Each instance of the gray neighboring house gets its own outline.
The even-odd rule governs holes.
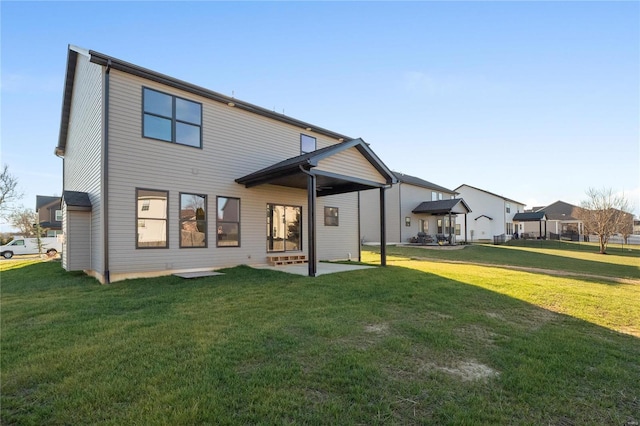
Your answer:
[[[374,188],[384,201],[386,189],[396,178],[363,140],[349,137],[94,51],[69,45],[59,140],[55,152],[63,161],[62,226],[65,236],[61,263],[66,270],[82,270],[104,283],[130,278],[156,276],[174,273],[207,271],[244,264],[266,264],[270,257],[306,259],[310,277],[317,273],[317,261],[360,257],[358,191]]]
[[[553,233],[564,238],[578,241],[584,233],[583,221],[579,218],[582,208],[559,200],[549,205],[542,207],[534,207],[530,212],[543,212],[546,219],[545,228],[542,236],[549,239]],[[536,224],[532,222],[525,222],[524,225],[523,233],[530,234],[535,237],[540,236],[540,227]]]
[[[394,172],[398,182],[387,190],[385,206],[386,218],[386,243],[391,244],[406,243],[420,232],[431,235],[435,242],[437,234],[451,236],[452,241],[464,240],[464,235],[461,231],[460,223],[464,223],[464,219],[471,210],[465,201],[456,197],[456,192],[420,178],[398,172]],[[379,204],[378,194],[374,191],[361,191],[360,196],[360,226],[361,240],[365,243],[380,243],[380,218],[376,208]]]

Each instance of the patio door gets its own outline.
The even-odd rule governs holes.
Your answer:
[[[267,252],[274,252],[300,251],[302,247],[301,242],[301,236],[302,224],[301,219],[302,207],[298,206],[289,206],[285,205],[267,204]]]

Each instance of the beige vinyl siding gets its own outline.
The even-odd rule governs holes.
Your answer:
[[[317,138],[318,148],[338,142],[301,129],[135,77],[113,70],[111,74],[109,148],[109,201],[110,271],[112,280],[117,280],[121,275],[142,272],[207,269],[246,264],[265,264],[267,255],[266,238],[266,205],[270,203],[302,206],[303,253],[307,253],[307,191],[303,190],[267,185],[247,189],[233,180],[280,161],[300,154],[300,132]],[[142,116],[141,107],[143,86],[202,103],[203,107],[203,149],[150,139],[142,137]],[[169,249],[136,249],[135,188],[169,191],[168,240]],[[208,248],[179,248],[178,208],[180,192],[207,195]],[[236,197],[240,199],[241,223],[241,247],[216,247],[216,196]],[[357,226],[349,227],[344,239],[351,239],[357,250]],[[356,198],[352,197],[353,210],[357,208]],[[324,236],[318,235],[319,247]],[[346,204],[342,208],[348,213]]]
[[[103,80],[102,67],[89,62],[88,58],[82,54],[78,54],[78,61],[76,69],[73,97],[71,106],[68,135],[64,159],[64,190],[87,192],[92,203],[91,226],[91,233],[84,238],[93,238],[90,243],[91,251],[90,269],[101,273],[103,268],[102,221],[101,179],[102,171],[101,163],[103,106]],[[82,257],[87,255],[83,252],[76,252],[71,245],[66,257],[72,260],[77,256]],[[71,221],[74,216],[68,217]]]
[[[69,271],[87,270],[91,270],[91,255],[92,251],[91,238],[92,216],[91,212],[79,211],[70,211],[65,209],[69,220],[65,232],[65,250],[63,250],[64,268]],[[96,271],[98,275],[102,273],[100,271]],[[66,255],[71,252],[71,256]]]
[[[361,238],[366,242],[380,242],[380,194],[378,188],[374,190],[360,191],[360,224]],[[385,190],[386,239],[387,243],[395,243],[400,242],[400,232],[399,228],[400,212],[398,183]]]
[[[355,147],[353,147],[320,161],[316,169],[344,175],[347,175],[367,180],[384,184],[386,182],[381,175],[359,152]]]
[[[401,223],[401,238],[402,242],[408,242],[409,238],[417,236],[419,229],[419,223],[420,219],[428,221],[429,227],[428,234],[434,237],[437,232],[437,219],[442,216],[436,216],[429,214],[413,214],[412,210],[416,208],[420,203],[427,201],[432,201],[431,194],[434,189],[423,187],[406,183],[400,183],[400,201],[401,215],[400,219]],[[450,199],[452,194],[438,190],[435,192],[442,192],[443,196],[443,200]],[[411,227],[406,227],[404,223],[405,217],[411,217]],[[459,215],[459,217],[464,223],[464,215]],[[456,223],[460,223],[460,219],[456,218]]]
[[[317,198],[316,235],[317,233],[317,256],[319,260],[335,260],[348,259],[350,253],[353,260],[358,261],[359,245],[358,237],[353,235],[358,229],[358,220],[357,193],[350,193]],[[338,207],[339,217],[339,226],[325,226],[324,221],[324,207]]]

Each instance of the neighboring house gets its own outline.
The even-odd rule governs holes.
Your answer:
[[[57,196],[46,196],[36,195],[36,211],[38,214],[38,221],[40,226],[46,233],[46,237],[56,236],[62,233],[62,220],[61,197]]]
[[[633,222],[633,235],[640,235],[640,220],[634,219]]]
[[[414,176],[394,172],[398,182],[386,191],[385,209],[386,215],[386,243],[406,243],[420,232],[431,235],[436,242],[436,234],[451,236],[452,242],[465,239],[458,222],[464,223],[464,219],[460,220],[460,215],[465,215],[471,211],[464,200],[455,198],[456,192]],[[362,242],[380,242],[380,216],[377,210],[379,203],[379,195],[377,191],[360,191],[360,230]]]
[[[82,270],[106,283],[133,277],[156,276],[179,272],[206,271],[243,264],[266,264],[269,256],[292,254],[307,257],[310,276],[315,276],[318,261],[359,257],[358,190],[376,189],[383,200],[386,187],[395,182],[395,177],[365,142],[167,76],[100,53],[69,46],[60,133],[56,154],[64,160],[62,209],[65,238],[62,263],[65,270]]]
[[[553,237],[557,238],[561,237],[569,239],[578,240],[580,235],[584,234],[583,222],[579,218],[581,207],[576,206],[562,201],[557,201],[547,206],[541,207],[535,207],[529,212],[544,212],[546,219],[546,231],[544,237],[549,238]],[[539,236],[539,224],[532,222],[524,222],[523,233],[535,236]]]
[[[494,236],[505,235],[507,241],[516,232],[521,233],[523,230],[516,227],[513,219],[516,214],[524,211],[524,204],[514,200],[467,184],[463,184],[454,190],[465,200],[469,206],[473,207],[473,214],[469,215],[467,222],[466,234],[470,241],[478,241],[482,242],[493,241]],[[465,230],[460,231],[464,234]]]

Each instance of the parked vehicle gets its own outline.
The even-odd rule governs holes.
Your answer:
[[[14,255],[35,254],[39,253],[37,238],[31,238],[17,237],[9,243],[5,245],[0,246],[0,255],[6,259],[11,259]],[[57,237],[41,237],[42,252],[51,257],[62,251],[62,241]]]

